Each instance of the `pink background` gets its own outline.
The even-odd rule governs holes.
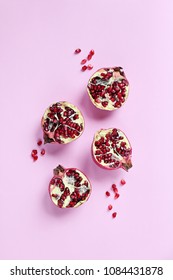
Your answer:
[[[171,40],[173,19],[172,15],[173,1],[144,0],[146,1],[132,0],[121,1],[115,0],[68,0],[29,0],[0,0],[0,53],[1,135],[0,218],[0,259],[173,259],[173,200],[172,165],[173,154],[171,146],[172,136],[172,68],[173,64],[172,59],[173,45]],[[86,123],[85,131],[79,139],[68,145],[46,145],[46,155],[34,164],[30,157],[31,150],[36,147],[36,141],[41,136],[40,119],[46,107],[53,102],[67,100],[75,104],[82,110]],[[99,67],[122,66],[131,85],[129,98],[124,106],[116,112],[105,112],[95,108],[91,103],[86,92],[87,81],[92,73]],[[52,175],[52,169],[59,163],[67,167],[77,167],[85,172],[92,182],[93,190],[90,200],[84,205],[76,209],[64,211],[57,208],[51,202],[48,195],[47,187]],[[120,127],[127,135],[133,147],[133,167],[127,174],[124,170],[112,171],[102,170],[93,163],[90,153],[90,148],[94,132],[99,128]],[[93,47],[96,53],[92,61],[94,71],[80,72],[80,62]],[[120,198],[116,201],[112,198],[106,198],[105,193],[115,181],[119,187],[119,181],[123,178],[128,182],[125,186],[119,188]],[[116,219],[112,219],[106,208],[111,202],[118,214]],[[79,46],[83,52],[76,56],[72,53]]]

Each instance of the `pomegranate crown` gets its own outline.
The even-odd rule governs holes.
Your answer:
[[[55,176],[59,176],[63,175],[63,174],[65,170],[63,166],[59,165],[53,170],[53,172]]]

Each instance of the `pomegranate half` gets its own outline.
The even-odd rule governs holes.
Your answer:
[[[66,144],[75,140],[79,137],[80,137],[84,129],[84,119],[80,111],[77,107],[70,103],[65,101],[61,101],[53,104],[48,107],[45,112],[43,116],[41,121],[43,132],[44,143],[53,143]]]
[[[126,77],[122,67],[115,67],[113,68],[103,68],[98,70],[93,74],[89,80],[87,87],[87,90],[90,98],[92,102],[97,108],[110,111],[115,110],[121,107],[125,102],[128,96],[129,90],[129,83]]]
[[[93,142],[92,147],[92,151],[93,157],[95,161],[99,166],[104,168],[107,169],[115,169],[122,168],[128,171],[128,169],[132,167],[131,157],[132,153],[132,149],[129,141],[123,132],[119,129],[113,128],[109,128],[111,129],[102,129],[96,132]]]
[[[49,184],[49,191],[50,197],[53,203],[57,206],[61,208],[70,208],[77,207],[81,205],[88,200],[89,197],[91,192],[91,185],[87,177],[79,170],[75,168],[68,168],[66,169],[60,165],[54,169],[54,176],[51,180]]]

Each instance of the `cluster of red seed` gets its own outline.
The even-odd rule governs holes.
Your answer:
[[[31,157],[33,158],[33,161],[37,161],[38,159],[38,151],[35,149],[33,149],[31,153]],[[45,150],[46,149],[42,148],[40,153],[42,156],[45,155]],[[41,146],[42,144],[42,140],[38,140],[37,143],[38,146]]]
[[[90,49],[89,55],[88,53],[87,58],[83,59],[82,58],[81,65],[83,65],[81,69],[82,72],[83,70],[83,72],[87,70],[87,69],[90,70],[93,68],[93,64],[92,66],[91,64],[85,65],[87,61],[91,60],[93,56],[95,53],[96,52],[92,49],[91,51]],[[81,49],[77,48],[79,49],[76,49],[74,53],[77,54],[79,54],[81,51]]]
[[[120,195],[118,192],[118,188],[117,188],[116,184],[112,184],[112,190],[114,194],[114,199],[118,199]],[[126,182],[123,178],[120,182],[121,186],[122,185],[126,184]],[[108,206],[108,210],[110,211],[114,208],[113,207],[110,203]],[[117,216],[117,212],[113,212],[112,214],[112,218],[115,218]],[[108,198],[110,195],[111,195],[109,191],[106,191],[105,194]]]

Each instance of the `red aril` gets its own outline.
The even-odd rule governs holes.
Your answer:
[[[32,150],[31,156],[37,155],[37,150],[33,149],[35,150]]]
[[[112,214],[112,218],[115,218],[117,215],[117,213],[115,212],[113,213]]]
[[[45,149],[42,149],[41,151],[41,155],[45,155]]]
[[[81,62],[82,65],[86,63],[88,61],[85,59],[84,58]]]
[[[38,160],[38,156],[36,155],[32,155],[32,157],[34,161]]]
[[[120,195],[118,194],[120,193],[115,193],[115,194],[114,198],[117,199],[118,199]]]
[[[112,210],[113,206],[112,208],[112,205],[109,205],[108,208],[108,210]]]
[[[47,108],[42,118],[41,125],[42,123],[43,133],[44,143],[53,143],[66,144],[75,140],[80,137],[84,129],[84,120],[82,115],[79,109],[75,106],[65,101],[61,101],[63,102],[58,102],[53,104]]]
[[[91,54],[88,54],[87,59],[90,60],[91,60],[92,56]]]
[[[113,128],[109,128],[111,129],[102,129],[96,132],[93,142],[92,147],[92,154],[95,161],[99,166],[109,170],[114,169],[122,168],[128,171],[128,169],[132,167],[131,157],[132,153],[132,149],[130,143],[128,139],[123,132],[119,129]]]
[[[66,169],[60,165],[54,169],[54,176],[51,180],[49,184],[49,191],[50,197],[53,203],[57,206],[61,208],[70,208],[77,207],[81,205],[88,200],[89,197],[91,193],[91,185],[88,179],[84,174],[84,173],[79,170],[75,168],[68,168]]]
[[[128,96],[129,90],[129,83],[126,78],[125,74],[122,67],[116,67],[112,68],[103,68],[98,70],[93,74],[89,80],[87,87],[87,90],[90,98],[92,102],[97,108],[110,111],[115,110],[121,107],[125,102]]]
[[[81,49],[79,48],[75,50],[75,54],[77,54],[81,52]]]
[[[84,71],[88,70],[87,69],[87,66],[85,65],[84,65],[81,70]]]
[[[110,196],[110,192],[108,191],[107,190],[105,194],[107,195],[105,196]]]
[[[96,52],[92,49],[89,54],[93,56],[95,53]]]
[[[115,194],[116,192],[117,194],[118,190],[115,184],[112,184],[112,190],[113,190]]]
[[[93,69],[93,65],[90,64],[87,66],[88,70],[92,70]]]
[[[42,140],[38,140],[37,145],[40,146],[42,145]]]
[[[120,185],[122,185],[126,184],[126,182],[123,178],[120,183],[122,184]]]

